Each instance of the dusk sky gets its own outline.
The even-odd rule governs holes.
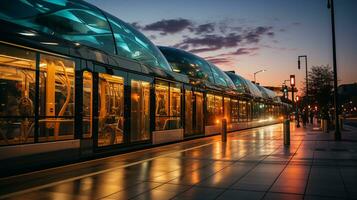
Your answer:
[[[87,1],[127,22],[132,24],[152,40],[156,45],[172,46],[187,50],[209,60],[224,70],[234,70],[248,79],[253,80],[253,72],[266,68],[267,72],[257,74],[257,81],[266,86],[281,86],[283,80],[288,79],[290,74],[296,74],[298,84],[303,80],[305,73],[305,66],[299,71],[297,67],[297,56],[302,55],[308,55],[308,67],[319,65],[332,65],[331,31],[330,14],[327,8],[327,0],[224,0],[220,1],[214,0],[182,0],[178,1],[168,0],[154,0],[150,1],[144,0],[89,0]],[[335,0],[338,74],[340,83],[348,83],[357,82],[357,0]]]

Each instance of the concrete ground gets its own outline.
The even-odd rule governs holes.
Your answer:
[[[333,133],[323,133],[310,125],[306,128],[296,128],[292,123],[291,130],[291,146],[284,146],[282,138],[282,124],[229,133],[227,143],[222,143],[219,136],[198,139],[124,154],[26,174],[7,178],[0,179],[0,198],[17,199],[102,199],[110,200],[119,199],[202,199],[206,200],[211,199],[310,199],[357,199],[357,128],[346,125],[343,134],[343,141],[337,142],[333,141]]]

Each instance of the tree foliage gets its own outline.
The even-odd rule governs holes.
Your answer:
[[[330,67],[328,65],[326,66],[315,66],[311,67],[309,73],[308,71],[309,94],[308,98],[310,103],[317,105],[320,109],[319,109],[322,115],[325,116],[328,114],[328,109],[332,102],[333,77],[333,73]],[[302,91],[304,91],[304,95],[306,100],[306,88],[302,88]],[[305,86],[306,81],[305,79],[304,86]]]

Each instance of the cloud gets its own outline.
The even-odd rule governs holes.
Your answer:
[[[273,31],[273,27],[269,26],[265,27],[266,26],[261,26],[253,28],[249,28],[241,32],[244,32],[240,34],[235,32],[224,35],[222,34],[207,34],[199,36],[193,36],[184,38],[182,41],[174,45],[174,47],[183,49],[189,51],[193,53],[198,53],[219,50],[225,48],[233,48],[251,44],[255,44],[259,43],[261,39],[265,36],[274,37],[275,33]],[[248,48],[244,49],[248,51]]]
[[[191,28],[192,33],[193,32],[195,32],[196,35],[201,35],[203,33],[208,34],[206,33],[211,33],[215,31],[215,27],[216,28],[214,23],[205,23],[207,24],[203,24],[199,25],[196,27]]]
[[[146,25],[143,27],[141,27],[142,30],[149,31],[156,31],[160,32],[161,35],[172,34],[180,32],[191,26],[192,26],[192,22],[190,20],[186,19],[178,18],[180,19],[165,19]]]
[[[262,37],[263,35],[274,36],[274,32],[272,32],[273,27],[269,26],[269,27],[258,26],[260,27],[253,28],[255,29],[251,29],[247,31],[246,32],[245,37],[244,37],[248,43],[258,43]]]
[[[238,45],[242,40],[241,36],[234,33],[232,33],[227,36],[216,35],[214,34],[210,34],[199,37],[192,37],[186,38],[181,42],[173,46],[180,48],[188,50],[190,46],[191,47],[195,48],[196,47],[205,47],[203,48],[197,48],[196,50],[192,50],[192,51],[199,52],[218,50],[224,47],[234,47]]]
[[[237,51],[231,53],[231,55],[244,55],[251,54],[259,50],[259,48],[255,47],[253,48],[240,48],[236,50]]]
[[[192,53],[199,53],[203,52],[212,51],[218,50],[221,48],[217,47],[209,47],[205,48],[199,48],[188,50]],[[187,48],[185,49],[188,49],[189,46],[188,45],[183,47]],[[183,49],[185,48],[180,47]]]

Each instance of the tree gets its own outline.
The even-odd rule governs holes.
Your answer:
[[[329,115],[328,114],[330,106],[332,105],[333,73],[331,69],[328,65],[323,67],[323,65],[321,66],[313,66],[308,73],[309,93],[308,100],[310,104],[317,105],[319,109],[318,110],[320,115],[324,119],[329,119]],[[305,100],[303,104],[304,108],[307,104],[306,97],[306,88],[302,88],[302,91],[304,91],[304,98]],[[306,80],[305,80],[303,85],[305,86]]]

